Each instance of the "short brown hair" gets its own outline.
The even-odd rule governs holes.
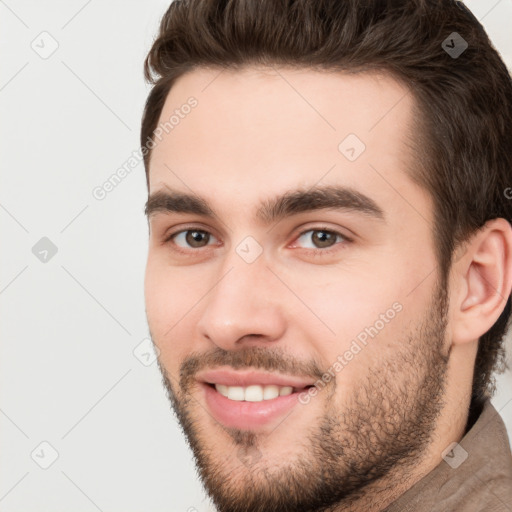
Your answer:
[[[145,78],[154,85],[147,99],[141,126],[141,145],[145,144],[156,128],[167,96],[176,79],[197,67],[238,69],[251,65],[280,65],[289,67],[356,72],[377,70],[387,72],[409,87],[416,101],[417,117],[414,147],[420,163],[410,176],[431,194],[434,202],[434,234],[442,284],[446,286],[454,249],[491,219],[501,217],[512,222],[512,203],[504,195],[512,180],[512,80],[504,64],[481,25],[461,1],[447,0],[177,0],[172,3],[162,19],[158,35],[144,63]],[[473,399],[479,401],[493,394],[495,387],[493,374],[500,362],[504,363],[503,341],[512,309],[509,295],[504,311],[491,329],[480,338],[472,388]],[[442,45],[446,39],[452,47],[455,32],[469,45],[460,56],[450,55]],[[151,153],[146,152],[144,162],[148,178]]]

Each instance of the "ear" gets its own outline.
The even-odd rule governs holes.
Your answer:
[[[453,265],[452,272],[452,279],[453,293],[450,300],[454,301],[450,306],[452,313],[452,344],[459,344],[472,342],[487,332],[495,323],[504,309],[512,287],[512,229],[509,223],[503,218],[498,218],[487,222],[464,246],[463,255],[459,257]]]

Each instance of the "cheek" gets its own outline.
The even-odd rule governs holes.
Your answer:
[[[190,289],[183,285],[182,280],[178,274],[172,271],[171,267],[160,264],[156,258],[150,255],[147,262],[144,285],[145,291],[145,301],[147,318],[150,329],[156,344],[160,345],[167,339],[172,338],[179,325],[178,321],[185,315],[184,307],[188,304],[187,295]]]
[[[295,318],[302,333],[308,333],[307,338],[310,342],[310,355],[314,351],[319,355],[324,365],[331,366],[348,351],[347,358],[351,361],[356,359],[365,366],[368,358],[382,354],[395,345],[408,321],[417,314],[413,296],[407,297],[404,291],[407,287],[405,275],[401,280],[388,271],[386,276],[375,268],[370,272],[340,272],[339,277],[300,287],[300,298],[310,311],[304,311]],[[351,368],[360,365],[350,363]]]
[[[160,359],[165,368],[173,374],[177,375],[179,363],[192,351],[194,336],[194,327],[198,321],[198,314],[200,310],[197,306],[198,301],[207,291],[203,281],[196,270],[187,271],[183,268],[174,268],[157,255],[149,254],[147,263],[144,283],[145,293],[145,300],[147,320],[153,340],[160,351]]]
[[[317,321],[315,315],[325,323],[332,330],[331,337],[334,338],[333,333],[340,340],[347,336],[352,336],[369,324],[378,319],[380,314],[391,308],[394,302],[400,299],[401,291],[400,283],[392,279],[385,280],[374,271],[365,273],[355,271],[336,272],[334,269],[328,279],[315,279],[314,285],[310,283],[299,286],[299,280],[293,288],[299,296],[301,300],[312,312],[307,317]]]

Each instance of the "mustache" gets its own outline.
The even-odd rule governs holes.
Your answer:
[[[253,346],[234,351],[225,350],[218,347],[201,354],[196,352],[187,357],[181,365],[179,379],[182,390],[187,391],[195,382],[197,373],[206,369],[213,369],[220,366],[228,366],[234,369],[254,369],[272,372],[277,372],[299,377],[321,379],[324,372],[317,361],[313,359],[308,362],[304,362],[285,352],[283,348],[279,347],[266,348],[259,346]]]

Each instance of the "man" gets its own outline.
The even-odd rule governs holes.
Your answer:
[[[512,511],[512,461],[504,423],[489,401],[509,315],[512,283],[512,204],[506,193],[512,182],[512,85],[509,73],[480,25],[461,2],[426,0],[365,1],[357,0],[185,0],[171,4],[145,64],[146,76],[154,85],[146,103],[141,134],[149,194],[146,206],[150,232],[145,288],[148,321],[170,400],[193,452],[201,479],[219,511]]]

